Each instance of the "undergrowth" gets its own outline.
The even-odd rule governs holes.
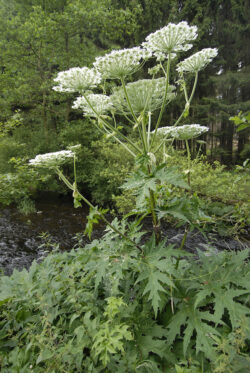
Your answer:
[[[191,189],[188,191],[184,189],[174,187],[169,183],[165,182],[158,191],[158,195],[161,201],[161,206],[168,206],[168,212],[171,216],[171,209],[175,211],[175,216],[169,217],[171,224],[186,223],[190,219],[190,215],[194,215],[193,221],[197,221],[197,227],[200,226],[204,231],[216,232],[223,236],[234,236],[239,237],[245,234],[250,224],[249,211],[250,207],[249,202],[250,198],[248,185],[250,181],[249,167],[245,167],[239,166],[230,171],[218,162],[210,164],[204,156],[198,159],[194,159],[191,163]],[[131,188],[123,189],[121,195],[113,195],[113,200],[119,212],[123,214],[127,214],[135,210],[136,194],[138,190]],[[188,167],[186,158],[182,152],[170,149],[166,164],[171,168],[177,165],[180,173],[184,176]],[[203,217],[207,217],[204,221],[197,211],[202,211]]]
[[[84,247],[79,247],[68,252],[53,252],[41,264],[33,263],[29,271],[15,271],[11,277],[1,276],[0,311],[1,328],[0,339],[0,365],[2,373],[77,372],[184,372],[248,373],[249,363],[247,352],[247,341],[249,337],[248,316],[249,265],[247,261],[248,251],[211,253],[198,251],[196,255],[191,255],[163,242],[156,244],[154,235],[142,245],[143,234],[135,223],[129,225],[116,219],[112,224],[129,235],[137,247],[126,240],[122,240],[108,228],[102,240],[95,240]]]

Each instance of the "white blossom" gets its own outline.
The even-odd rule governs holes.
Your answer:
[[[156,51],[152,54],[156,57],[156,60],[160,62],[165,60],[168,59],[169,56],[167,56],[169,55],[160,51]],[[175,53],[171,53],[170,55],[170,59],[172,60],[177,57],[177,54]]]
[[[48,153],[44,154],[40,154],[38,155],[33,159],[29,160],[29,164],[36,167],[53,168],[54,168],[65,162],[70,158],[74,158],[74,154],[72,151],[68,150],[63,150],[61,151]]]
[[[97,117],[104,114],[109,111],[112,110],[113,106],[110,97],[107,96],[102,94],[89,94],[86,96],[89,103],[88,103],[84,97],[78,97],[74,103],[75,104],[71,107],[75,109],[79,109],[83,110],[83,111],[86,116]],[[91,106],[89,104],[90,102]]]
[[[217,56],[218,52],[219,51],[215,48],[206,48],[202,50],[187,58],[181,62],[177,65],[177,71],[180,72],[189,72],[194,73],[199,71],[205,67],[209,63],[213,60],[213,58]]]
[[[101,57],[97,57],[93,65],[100,72],[104,78],[109,79],[119,79],[124,77],[133,73],[140,68],[142,60],[147,59],[151,54],[147,51],[139,47],[134,47],[134,48],[119,50],[113,50],[112,52]]]
[[[197,38],[197,26],[190,26],[184,21],[177,24],[169,23],[168,25],[147,36],[146,41],[141,45],[153,54],[160,60],[169,54],[182,51],[186,51],[192,48],[192,44],[186,43]],[[171,56],[173,59],[174,55]]]
[[[139,80],[135,82],[126,84],[126,89],[132,109],[135,114],[139,114],[144,111],[147,112],[152,112],[157,109],[161,106],[164,98],[165,89],[166,85],[166,78],[159,78],[157,79],[147,79]],[[117,110],[121,112],[129,113],[130,111],[124,92],[122,88],[117,88],[111,98],[112,101]],[[175,87],[169,84],[167,98],[167,102],[170,102],[175,96],[174,92]]]
[[[162,134],[166,136],[174,138],[180,140],[189,140],[189,139],[197,137],[209,131],[209,128],[198,124],[187,124],[189,125],[185,125],[176,127],[174,126],[162,127],[157,130],[157,134]]]
[[[58,85],[53,87],[54,90],[60,92],[81,92],[96,87],[101,81],[101,74],[94,69],[90,69],[86,67],[75,67],[65,71],[59,72],[57,76],[54,80]]]

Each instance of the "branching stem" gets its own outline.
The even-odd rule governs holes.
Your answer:
[[[56,171],[60,179],[64,182],[67,187],[73,191],[77,192],[78,195],[90,208],[95,209],[97,208],[81,194],[76,188],[76,183],[75,181],[75,186],[72,184],[70,182],[63,174],[61,170],[58,168],[56,168]],[[128,241],[134,246],[141,252],[143,252],[142,248],[133,241],[128,237],[111,224],[106,218],[103,213],[97,210],[98,213],[103,221],[116,233],[123,238]]]

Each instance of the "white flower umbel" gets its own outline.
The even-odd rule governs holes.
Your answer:
[[[190,26],[184,21],[178,24],[174,24],[170,23],[166,26],[155,32],[147,36],[146,41],[141,45],[161,60],[170,53],[172,53],[189,50],[193,45],[186,42],[194,40],[197,38],[197,26]],[[172,59],[174,56],[172,54]]]
[[[202,50],[187,58],[181,62],[177,65],[177,71],[180,72],[186,72],[195,73],[206,67],[208,63],[209,63],[217,56],[218,52],[219,51],[215,48],[206,48]]]
[[[66,162],[69,158],[73,158],[75,153],[69,150],[63,150],[61,151],[48,153],[44,154],[40,154],[35,157],[34,159],[29,160],[29,164],[36,167],[47,168],[55,168]]]
[[[161,107],[163,101],[166,84],[166,78],[159,78],[153,80],[147,79],[139,80],[135,82],[126,84],[126,88],[130,103],[134,113],[139,114],[143,112],[152,112]],[[118,111],[128,113],[130,112],[129,108],[124,92],[122,88],[117,88],[111,98],[112,102]],[[174,91],[175,87],[171,85],[168,88],[167,102],[169,102],[176,97]]]
[[[149,58],[151,54],[147,51],[139,47],[133,47],[135,48],[119,50],[114,50],[110,53],[102,57],[97,57],[93,65],[102,75],[106,79],[119,79],[124,77],[133,73],[140,68],[141,62],[145,59]]]
[[[71,107],[75,109],[79,109],[83,110],[83,111],[86,116],[95,117],[105,114],[109,111],[112,110],[113,106],[110,97],[107,96],[102,94],[88,94],[87,97],[88,103],[84,97],[78,97],[74,103],[75,104]]]
[[[94,69],[90,69],[86,67],[76,67],[70,69],[66,71],[59,72],[57,76],[54,80],[58,85],[53,87],[54,90],[60,92],[82,92],[95,87],[100,83],[102,78],[100,73]]]
[[[209,131],[209,128],[198,124],[187,124],[189,125],[185,125],[177,127],[172,126],[166,127],[162,127],[158,129],[157,134],[162,134],[166,136],[167,137],[171,137],[180,140],[188,140],[199,136]]]
[[[157,135],[163,135],[167,137],[171,137],[172,131],[175,127],[171,126],[166,126],[168,127],[161,127],[157,129]],[[151,131],[152,134],[156,133],[155,132],[155,130]]]

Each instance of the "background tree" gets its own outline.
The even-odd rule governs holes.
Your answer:
[[[0,173],[13,171],[13,164],[7,163],[11,157],[31,157],[38,153],[58,150],[66,146],[81,141],[83,148],[79,173],[90,189],[96,174],[91,173],[93,160],[104,157],[91,142],[98,138],[94,129],[88,129],[82,115],[71,108],[73,96],[61,95],[52,90],[53,80],[58,71],[66,70],[75,66],[90,66],[96,56],[117,48],[125,48],[140,44],[148,34],[171,22],[176,23],[185,20],[192,25],[197,25],[199,29],[199,37],[194,46],[193,52],[208,47],[220,48],[218,56],[208,68],[199,74],[199,84],[186,123],[199,123],[210,127],[210,133],[205,151],[213,159],[219,159],[228,164],[249,157],[247,145],[249,130],[236,133],[234,125],[229,119],[241,110],[246,113],[250,108],[250,47],[248,42],[250,34],[248,1],[244,0],[83,0],[12,0],[6,1],[0,0],[0,118],[1,128],[8,126],[17,110],[21,119],[18,124],[0,138]],[[169,106],[168,112],[164,114],[164,123],[172,125],[184,104],[181,98]]]

